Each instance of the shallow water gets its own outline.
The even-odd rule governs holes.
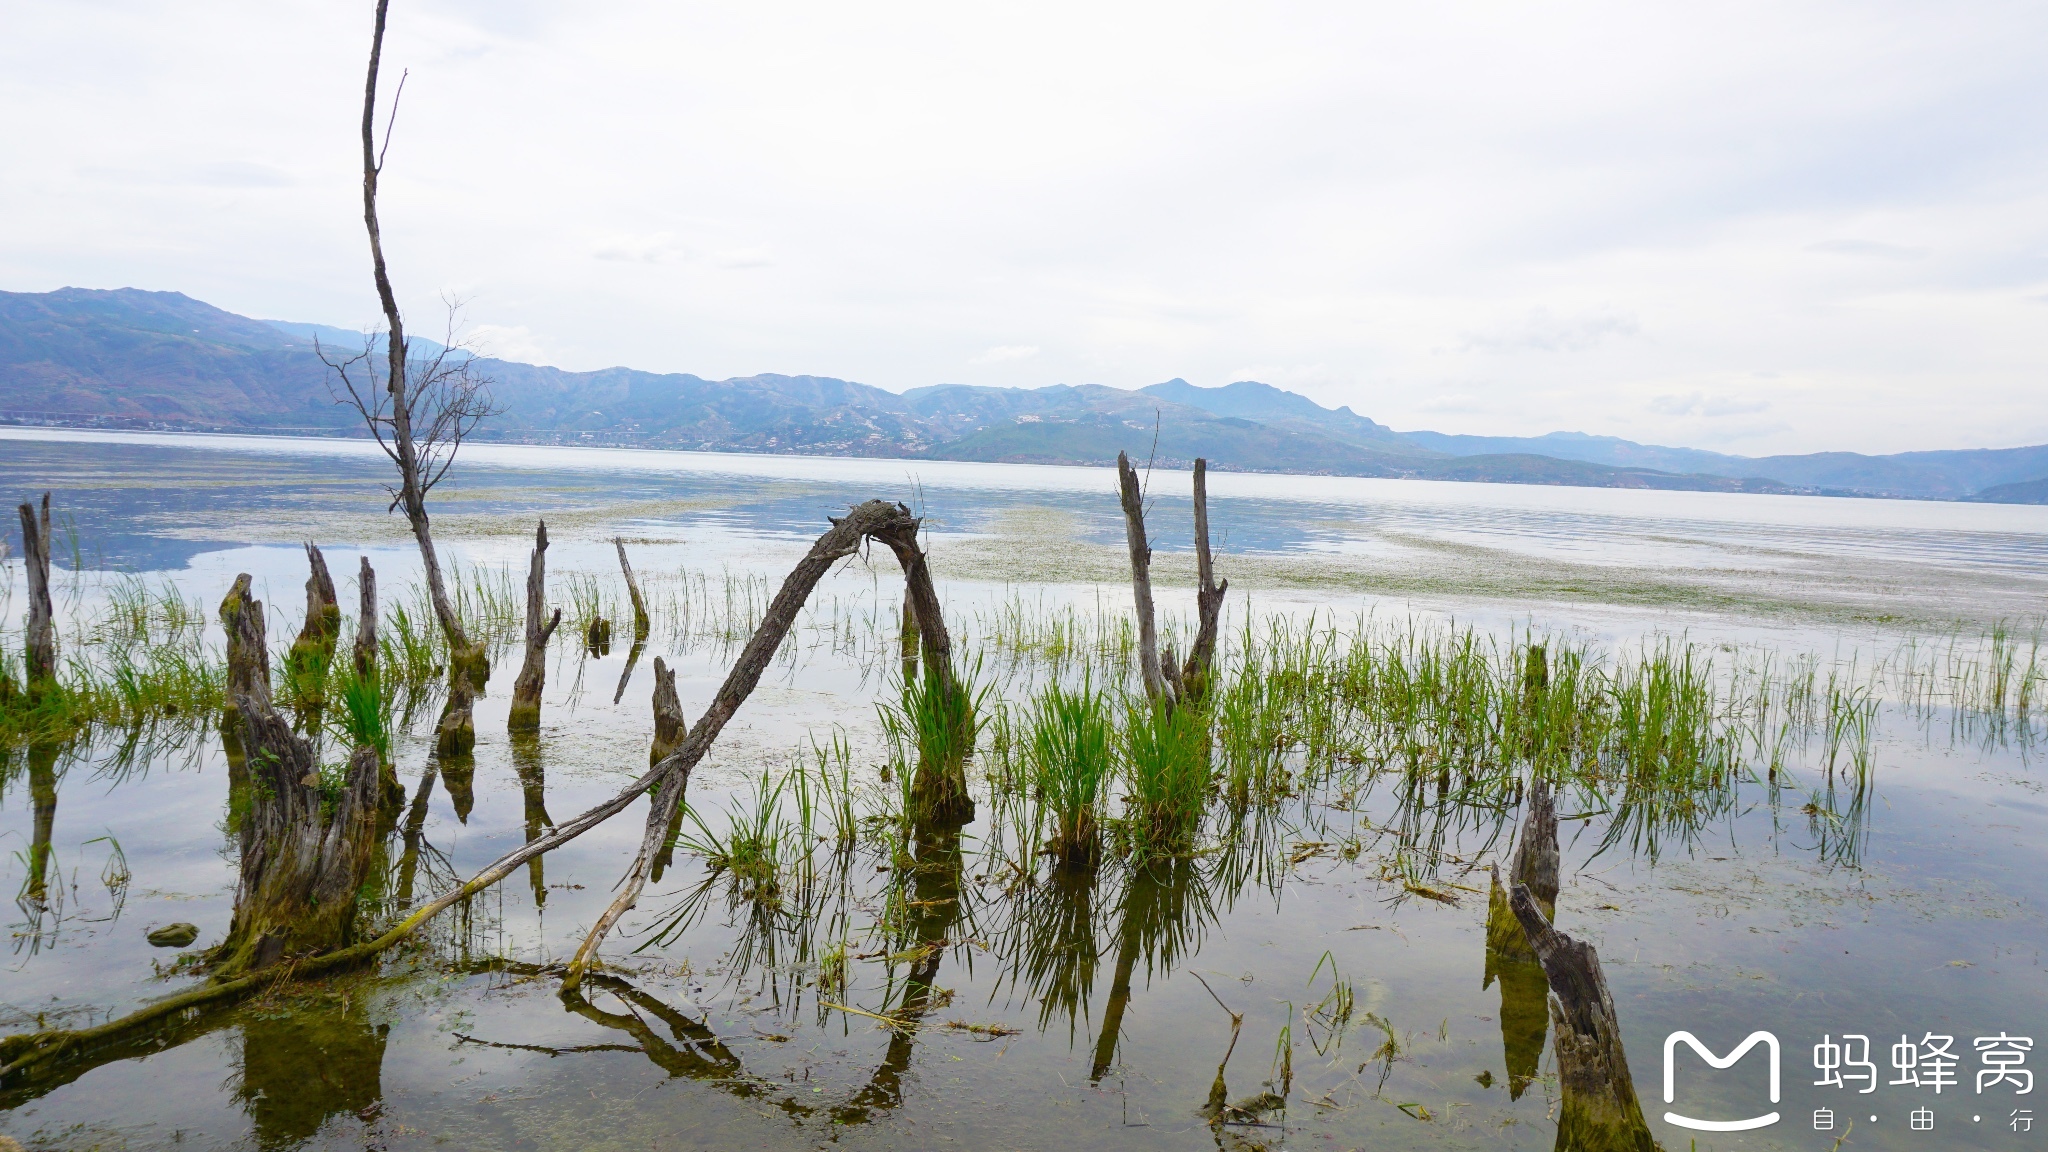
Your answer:
[[[1550,1147],[1555,1136],[1554,1058],[1527,1026],[1541,1017],[1541,983],[1488,978],[1486,864],[1504,852],[1515,813],[1452,812],[1435,879],[1457,905],[1417,897],[1386,869],[1383,830],[1414,814],[1383,784],[1343,808],[1308,798],[1270,812],[1252,841],[1151,870],[1110,865],[1093,884],[1016,883],[1005,833],[987,796],[956,854],[931,843],[896,890],[918,904],[894,946],[869,936],[893,885],[883,850],[820,851],[814,880],[764,923],[718,882],[668,943],[650,943],[707,873],[685,852],[607,946],[609,977],[566,1002],[542,966],[572,952],[639,840],[638,806],[507,881],[376,972],[290,991],[194,1022],[158,1049],[0,1096],[0,1130],[33,1147],[816,1147]],[[1665,1148],[1829,1147],[1853,1118],[1848,1147],[2022,1147],[2048,1136],[2009,1130],[2034,1096],[1975,1086],[1974,1037],[2048,1031],[2048,974],[2042,963],[2048,805],[2025,727],[1989,737],[1965,714],[1888,701],[1878,714],[1871,789],[1846,823],[1801,811],[1826,783],[1812,746],[1777,788],[1757,781],[1688,837],[1600,849],[1610,816],[1567,819],[1558,925],[1600,949],[1644,1110]],[[1529,626],[1620,649],[1657,633],[1861,663],[2035,609],[2048,576],[2048,514],[2027,508],[1223,475],[1212,479],[1221,572],[1261,611],[1344,620],[1457,617],[1496,631]],[[704,596],[751,574],[776,579],[836,507],[873,494],[906,499],[934,521],[934,563],[964,642],[997,656],[1006,607],[1121,613],[1121,527],[1108,474],[1095,470],[485,447],[462,464],[439,529],[464,565],[522,567],[534,513],[549,517],[551,574],[614,577],[610,535],[625,534],[650,585],[686,567],[710,572]],[[188,920],[217,941],[232,911],[226,774],[210,736],[119,768],[114,739],[50,759],[17,751],[0,818],[9,853],[27,846],[42,808],[63,879],[56,909],[16,908],[0,1028],[77,1024],[124,1010],[194,979],[154,976],[147,927]],[[305,535],[319,539],[344,589],[360,549],[394,590],[417,571],[363,446],[182,437],[62,436],[7,430],[0,470],[14,491],[52,489],[77,526],[78,561],[170,580],[210,609],[239,570],[254,573],[277,635],[297,624]],[[628,659],[555,645],[541,736],[515,744],[503,730],[508,657],[478,707],[474,768],[449,773],[416,733],[397,752],[410,803],[389,838],[385,894],[428,898],[542,827],[607,797],[646,765],[651,657],[669,658],[692,717],[722,676],[732,648],[662,616],[682,609],[656,591],[656,634],[613,704]],[[888,562],[849,565],[823,585],[799,634],[691,782],[690,802],[714,823],[759,772],[843,731],[859,778],[881,791],[875,703],[890,692],[875,642],[901,588]],[[1783,1040],[1783,1100],[1771,1106],[1757,1059],[1720,1074],[1690,1061],[1672,1105],[1661,1099],[1664,1037],[1682,1028],[1722,1053],[1757,1028]],[[1931,1032],[1957,1036],[1960,1087],[1891,1086],[1890,1045]],[[1880,1082],[1872,1094],[1814,1085],[1813,1045],[1847,1032],[1870,1035]],[[951,992],[913,1028],[891,1029],[820,1002],[887,1011],[912,979]],[[1216,1127],[1201,1113],[1226,1055],[1227,1099],[1282,1093],[1287,1106]],[[1185,536],[1185,476],[1153,475],[1161,552]],[[1661,1115],[1749,1116],[1768,1106],[1785,1119],[1756,1133],[1694,1134]],[[60,608],[90,616],[118,579],[95,570],[60,581]],[[853,940],[848,989],[820,996],[817,948]],[[1332,963],[1356,998],[1346,1027],[1308,1013],[1332,989]],[[1043,672],[1025,660],[986,668],[1011,696]],[[134,878],[111,888],[100,879],[116,840]],[[25,857],[10,857],[1,885],[22,885]],[[1908,1128],[1919,1107],[1934,1112],[1934,1135]]]

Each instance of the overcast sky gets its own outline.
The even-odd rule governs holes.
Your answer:
[[[830,374],[897,390],[944,382],[1021,386],[1263,380],[1407,429],[1526,435],[1563,428],[1741,452],[2001,446],[2048,442],[2048,4],[2035,3],[1329,4],[844,4],[394,0],[383,93],[410,68],[385,180],[384,227],[396,282],[416,329],[436,328],[442,292],[466,298],[472,333],[495,354],[582,370],[618,364],[716,377],[767,372]],[[180,291],[242,314],[361,327],[377,317],[361,223],[357,130],[373,3],[0,1],[0,289],[121,286]]]

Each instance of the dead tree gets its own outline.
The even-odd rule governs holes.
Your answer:
[[[1138,476],[1125,453],[1118,454],[1120,504],[1124,513],[1138,626],[1138,642],[1141,670],[1148,696],[1170,706],[1180,701],[1197,702],[1207,695],[1228,581],[1216,581],[1209,534],[1205,459],[1197,458],[1194,474],[1195,539],[1198,575],[1198,632],[1185,664],[1177,662],[1170,645],[1162,657],[1157,636],[1156,614],[1150,575],[1151,550],[1144,518],[1143,493]]]
[[[375,574],[368,557],[360,557],[359,582],[359,613],[353,651],[354,670],[358,677],[367,680],[377,676],[378,662],[377,620],[378,608]]]
[[[1143,493],[1138,476],[1126,453],[1120,452],[1118,458],[1120,500],[1126,523],[1127,544],[1131,566],[1135,608],[1138,618],[1138,644],[1142,677],[1148,696],[1155,700],[1170,700],[1169,689],[1159,655],[1153,597],[1149,571],[1152,551],[1147,540],[1143,503]]]
[[[378,0],[361,123],[364,216],[372,257],[374,283],[387,326],[381,379],[373,343],[367,342],[363,352],[345,359],[324,359],[337,378],[336,401],[353,407],[396,468],[399,484],[389,487],[391,507],[404,512],[420,551],[432,606],[449,646],[451,667],[480,685],[488,676],[488,657],[483,645],[469,638],[447,592],[425,502],[430,492],[446,476],[461,444],[492,411],[488,380],[476,372],[475,359],[455,342],[456,309],[451,304],[447,337],[439,351],[423,363],[411,363],[403,320],[387,270],[377,210],[379,180],[392,126],[387,122],[383,149],[376,145],[374,128],[378,74],[389,0]]]
[[[1658,1152],[1636,1096],[1622,1042],[1616,1009],[1593,946],[1555,930],[1526,885],[1516,884],[1509,902],[1542,966],[1550,988],[1561,1099],[1556,1148],[1587,1152]]]
[[[510,730],[531,730],[539,728],[542,696],[545,677],[545,649],[561,618],[561,611],[558,607],[544,625],[541,617],[545,610],[545,554],[548,544],[545,524],[543,520],[538,526],[527,579],[527,594],[524,661],[515,682],[508,720]]]
[[[28,614],[25,630],[25,675],[31,687],[54,678],[56,673],[57,649],[53,606],[50,592],[51,496],[47,491],[42,497],[39,515],[34,505],[24,502],[19,508],[24,544],[24,565],[27,576],[29,597]]]
[[[615,537],[614,541],[626,583],[634,615],[634,644],[644,642],[651,632],[651,622],[642,593],[627,556],[622,537]]]
[[[238,827],[240,867],[234,917],[226,940],[213,953],[216,972],[224,976],[266,967],[288,954],[325,953],[351,943],[355,924],[355,894],[363,884],[374,848],[380,766],[374,748],[355,748],[333,796],[327,793],[312,749],[275,710],[267,677],[252,674],[263,665],[266,646],[263,604],[249,595],[250,577],[242,573],[220,608],[232,668],[244,670],[238,679],[231,670],[230,686],[240,737],[252,783]]]
[[[1216,579],[1211,549],[1206,488],[1206,459],[1196,458],[1193,475],[1194,525],[1198,575],[1197,603],[1199,623],[1198,632],[1187,661],[1178,675],[1181,689],[1190,700],[1199,700],[1207,694],[1220,625],[1220,616],[1229,581]]]
[[[872,500],[856,506],[832,524],[785,579],[759,625],[705,711],[677,748],[654,767],[653,795],[639,852],[618,887],[620,893],[597,921],[569,965],[563,986],[573,991],[595,958],[598,946],[621,917],[634,906],[668,838],[668,830],[680,806],[690,773],[759,681],[813,589],[837,561],[858,551],[865,539],[887,543],[902,565],[918,619],[927,676],[935,691],[964,692],[951,671],[950,644],[924,555],[915,540],[920,523],[904,505]],[[971,814],[963,767],[956,780],[936,781],[926,787],[932,803],[954,802],[945,815],[955,815],[962,800]]]

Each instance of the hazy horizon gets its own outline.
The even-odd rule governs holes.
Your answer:
[[[2048,81],[2032,63],[2048,11],[1804,3],[1676,12],[1589,3],[1564,9],[1059,7],[969,11],[929,5],[863,13],[803,4],[692,12],[635,2],[564,13],[536,5],[425,0],[393,6],[383,94],[410,68],[385,182],[384,223],[395,278],[418,331],[437,330],[440,292],[466,297],[475,333],[492,354],[581,371],[616,365],[721,378],[769,372],[838,376],[898,392],[919,386],[1266,382],[1399,428],[1498,436],[1570,431],[1740,454],[1985,447],[2048,442],[2048,410],[2037,401],[2048,305]],[[16,110],[0,139],[37,162],[0,174],[0,211],[33,224],[0,241],[0,288],[39,292],[70,284],[180,291],[241,314],[356,327],[376,316],[361,228],[356,142],[369,8],[12,3],[0,87]]]

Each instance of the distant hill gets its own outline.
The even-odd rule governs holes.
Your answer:
[[[1975,502],[2018,504],[2048,504],[2048,476],[2027,481],[1992,486],[1984,489],[1967,498]]]
[[[1175,379],[1134,391],[1093,385],[1056,385],[1033,389],[940,385],[897,393],[830,377],[767,374],[721,380],[616,367],[590,372],[480,358],[499,409],[481,432],[485,438],[542,443],[1060,464],[1107,464],[1120,449],[1173,467],[1203,456],[1219,469],[1594,486],[1763,492],[1808,491],[1954,497],[2048,474],[2048,446],[1990,451],[1909,453],[1880,457],[1838,453],[1753,459],[1565,432],[1530,438],[1487,438],[1395,431],[1347,408],[1327,409],[1300,395],[1251,380],[1205,389]],[[67,288],[46,294],[0,293],[0,421],[80,426],[325,435],[362,435],[353,412],[333,402],[329,371],[314,349],[354,354],[365,346],[363,334],[311,323],[251,320],[176,293]],[[440,348],[416,337],[420,351]]]
[[[1560,431],[1537,437],[1479,437],[1419,431],[1399,434],[1417,446],[1462,456],[1523,452],[1621,467],[1735,477],[1765,476],[1791,486],[1843,493],[1931,498],[1961,498],[1990,487],[2048,474],[2048,445],[2003,449],[1917,451],[1884,456],[1837,452],[1747,458],[1694,449],[1639,444],[1614,437]]]

